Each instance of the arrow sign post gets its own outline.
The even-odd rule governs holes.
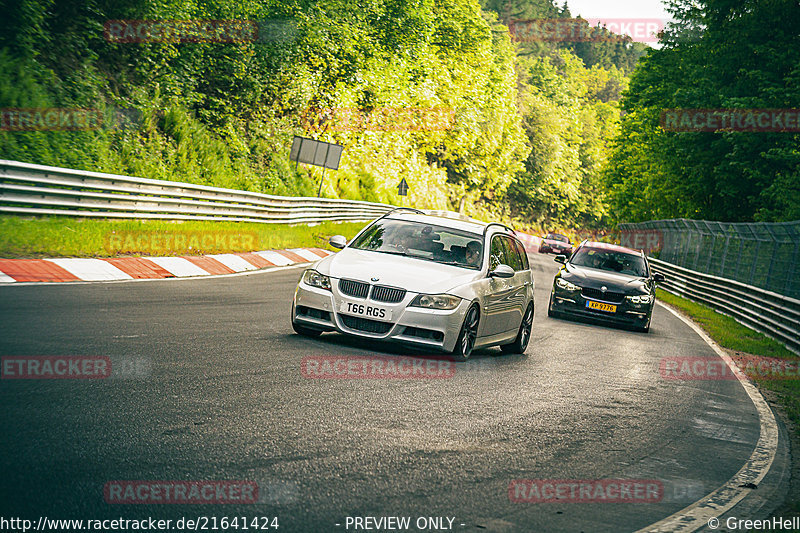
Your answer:
[[[400,196],[407,196],[407,194],[409,187],[405,179],[403,178],[402,177],[401,181],[397,187],[398,188],[398,192]]]

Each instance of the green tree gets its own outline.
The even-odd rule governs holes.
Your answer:
[[[700,2],[676,0],[670,6],[679,23],[666,32],[663,48],[651,51],[639,64],[625,97],[623,127],[606,175],[607,184],[613,192],[613,211],[618,220],[644,220],[655,210],[662,217],[685,217],[732,221],[783,220],[797,218],[800,197],[796,184],[800,179],[800,161],[797,148],[800,135],[788,132],[680,132],[664,131],[659,124],[660,112],[665,109],[798,108],[800,103],[797,81],[800,64],[800,35],[788,27],[800,18],[796,2],[784,0],[733,2],[725,0],[707,0]],[[635,205],[640,190],[658,191],[658,207]]]

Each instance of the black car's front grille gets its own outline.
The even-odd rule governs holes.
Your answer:
[[[366,283],[356,281],[341,279],[339,282],[339,291],[343,294],[354,297],[365,299],[369,293],[370,285]]]
[[[341,319],[345,326],[351,329],[370,333],[383,334],[388,332],[392,327],[392,323],[381,322],[363,318],[347,315],[340,315]]]
[[[625,295],[621,293],[611,292],[604,292],[598,289],[590,288],[582,288],[582,294],[584,298],[595,299],[610,302],[621,303],[624,299]]]
[[[396,303],[402,301],[406,294],[406,290],[402,289],[376,285],[372,289],[371,298],[376,301],[391,303]]]

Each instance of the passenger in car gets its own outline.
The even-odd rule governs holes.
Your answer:
[[[450,249],[450,256],[449,260],[456,263],[462,264],[466,264],[466,246],[452,245]]]

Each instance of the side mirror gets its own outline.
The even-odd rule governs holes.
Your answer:
[[[565,255],[556,255],[554,259],[555,262],[563,264],[566,264],[567,258]]]
[[[515,271],[509,266],[504,264],[500,264],[492,271],[489,274],[490,277],[505,278],[510,278],[515,275]]]
[[[344,236],[340,235],[336,235],[329,238],[329,244],[333,247],[339,249],[343,249],[347,244],[347,240]]]
[[[666,279],[664,275],[660,273],[654,273],[653,276],[653,278],[656,283],[660,283],[665,281]]]

